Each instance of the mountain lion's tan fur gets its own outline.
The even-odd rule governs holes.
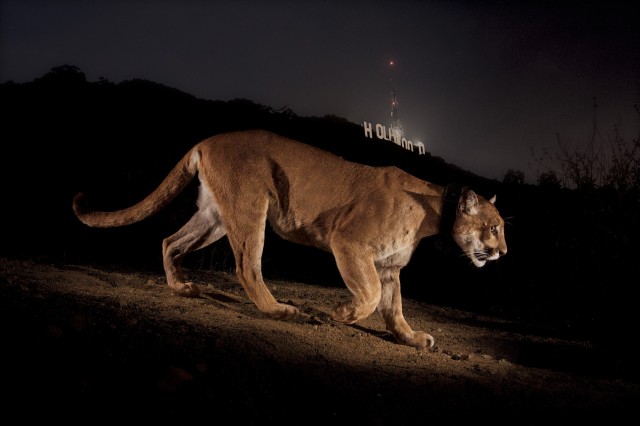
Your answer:
[[[82,222],[93,227],[113,227],[127,225],[144,219],[162,209],[197,175],[200,181],[198,210],[180,230],[162,242],[163,259],[168,285],[177,295],[196,296],[201,292],[197,286],[186,279],[180,265],[186,253],[205,247],[227,235],[235,257],[237,276],[249,297],[261,312],[276,318],[292,318],[299,315],[298,308],[276,301],[263,281],[261,264],[266,222],[284,239],[330,251],[334,256],[340,273],[352,296],[350,300],[332,310],[332,319],[344,323],[354,323],[370,315],[377,309],[384,319],[387,328],[400,343],[422,348],[433,346],[433,337],[423,332],[412,330],[403,317],[399,273],[409,260],[420,239],[439,233],[444,188],[419,179],[395,167],[371,167],[350,162],[320,149],[264,131],[242,131],[214,136],[199,143],[186,154],[155,191],[134,206],[114,212],[100,212],[87,210],[78,193],[73,204],[74,212]],[[488,260],[495,260],[507,252],[503,229],[504,222],[494,205],[495,197],[489,201],[469,190],[460,196],[452,234],[457,243],[476,266],[481,267]]]

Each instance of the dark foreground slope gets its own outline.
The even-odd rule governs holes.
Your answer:
[[[332,307],[347,296],[346,290],[284,281],[267,282],[277,298],[297,306],[310,317],[298,322],[283,322],[262,317],[245,295],[234,276],[225,273],[191,273],[205,290],[201,298],[189,299],[172,296],[161,275],[122,272],[82,266],[41,264],[0,259],[0,316],[3,414],[22,420],[77,421],[94,424],[104,421],[194,421],[243,424],[424,424],[431,421],[506,424],[540,424],[547,421],[604,421],[607,425],[632,414],[640,394],[640,385],[629,379],[616,362],[584,340],[569,339],[527,324],[406,299],[405,314],[412,325],[435,336],[436,348],[424,352],[392,342],[377,314],[354,326],[338,325],[327,318]]]

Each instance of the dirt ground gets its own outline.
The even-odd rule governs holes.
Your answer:
[[[274,281],[267,282],[276,298],[299,307],[310,318],[294,323],[265,318],[248,299],[233,274],[217,272],[189,272],[203,290],[201,297],[193,299],[173,296],[161,275],[114,271],[79,265],[56,265],[0,258],[0,306],[2,410],[24,421],[39,419],[91,422],[126,420],[261,424],[267,421],[282,424],[426,424],[435,419],[455,424],[463,421],[531,424],[564,418],[611,421],[631,413],[640,400],[637,378],[626,376],[617,359],[593,347],[589,342],[571,339],[528,325],[404,299],[404,314],[411,326],[435,336],[435,348],[422,351],[395,344],[377,313],[352,327],[332,322],[328,315],[334,306],[348,297],[347,289]]]

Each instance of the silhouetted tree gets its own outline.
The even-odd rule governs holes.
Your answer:
[[[593,128],[590,140],[585,144],[577,144],[572,148],[558,133],[557,138],[559,151],[556,155],[560,170],[563,186],[584,190],[590,190],[603,187],[612,187],[621,195],[630,192],[638,192],[640,188],[640,136],[630,141],[623,137],[618,126],[614,126],[613,133],[604,136],[599,132],[597,124],[597,104],[594,97],[594,105]],[[636,104],[635,109],[640,117],[640,111]]]
[[[560,189],[561,185],[560,181],[555,172],[552,170],[550,171],[541,173],[538,177],[537,181],[538,185],[542,188],[549,189]]]
[[[86,76],[77,66],[67,65],[62,65],[60,66],[54,67],[46,74],[42,77],[35,80],[44,82],[54,80],[59,83],[87,83]]]
[[[508,184],[523,184],[524,182],[524,174],[522,171],[514,169],[508,169],[503,178],[503,183]]]

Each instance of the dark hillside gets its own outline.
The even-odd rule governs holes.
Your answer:
[[[6,180],[15,182],[4,194],[15,208],[3,212],[7,219],[5,223],[24,223],[29,219],[28,232],[36,237],[26,241],[20,228],[12,226],[7,229],[7,254],[39,255],[70,260],[112,260],[123,265],[158,267],[157,241],[175,230],[191,212],[192,204],[176,202],[164,213],[146,223],[110,232],[87,230],[71,215],[70,200],[77,191],[86,191],[99,208],[111,209],[131,204],[149,193],[192,145],[209,136],[232,130],[263,128],[324,148],[350,160],[373,165],[396,165],[416,175],[435,182],[476,181],[475,187],[495,188],[495,183],[463,171],[431,155],[419,156],[393,144],[364,137],[361,126],[337,117],[299,117],[289,110],[279,111],[241,99],[228,102],[202,100],[170,88],[144,80],[136,80],[115,84],[107,81],[87,82],[81,71],[74,67],[58,67],[33,82],[21,84],[6,83],[0,86],[6,125],[2,127]],[[121,234],[127,244],[109,241]],[[154,247],[138,246],[148,240],[154,241]],[[29,173],[18,172],[21,165],[27,166]],[[106,239],[91,245],[96,237]],[[199,262],[219,262],[218,258]],[[90,246],[79,249],[79,243]],[[75,239],[90,238],[81,242]]]

